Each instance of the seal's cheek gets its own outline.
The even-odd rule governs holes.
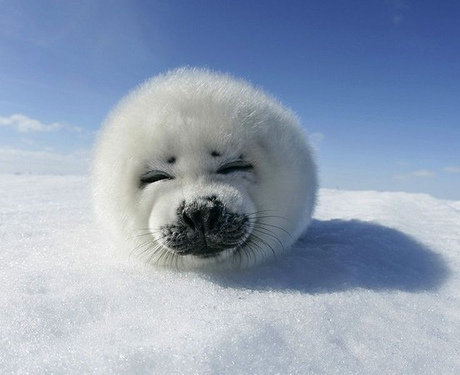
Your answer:
[[[162,226],[175,223],[177,219],[177,210],[183,200],[183,196],[178,192],[162,192],[164,193],[157,192],[152,198],[151,203],[149,207],[148,228],[154,233],[159,230]]]

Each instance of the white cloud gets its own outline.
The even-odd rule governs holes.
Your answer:
[[[58,153],[47,150],[37,151],[33,151],[4,147],[0,147],[0,173],[11,173],[52,174],[87,174],[91,151],[84,149],[65,154]]]
[[[11,127],[18,131],[22,133],[33,132],[49,132],[61,130],[64,130],[76,132],[82,132],[83,129],[79,127],[64,123],[55,122],[48,124],[46,124],[36,119],[31,118],[23,114],[14,114],[9,116],[0,116],[0,126]]]
[[[431,178],[435,177],[436,174],[432,171],[425,169],[420,169],[418,170],[412,171],[407,173],[403,173],[394,175],[393,177],[400,180],[407,179],[412,177],[421,178]]]
[[[419,169],[421,170],[418,170],[411,172],[411,175],[417,177],[434,177],[435,175],[435,173],[429,170],[423,169]]]
[[[445,172],[457,174],[460,173],[460,166],[446,166],[448,167],[444,167],[443,169]]]
[[[408,175],[406,174],[397,174],[393,175],[393,178],[397,180],[403,180],[408,178]]]

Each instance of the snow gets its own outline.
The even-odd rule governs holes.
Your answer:
[[[0,306],[0,373],[41,373],[271,374],[383,374],[460,374],[460,284],[459,280],[460,242],[460,202],[441,200],[426,195],[321,189],[315,223],[291,252],[269,263],[247,271],[222,274],[181,273],[156,270],[114,255],[93,224],[88,193],[88,179],[77,176],[19,176],[1,175],[0,180]]]

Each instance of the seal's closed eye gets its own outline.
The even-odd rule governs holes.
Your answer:
[[[223,165],[218,169],[216,173],[221,174],[228,174],[236,172],[244,172],[253,170],[253,166],[249,163],[243,160],[237,160],[229,163],[227,163]]]
[[[169,179],[167,180],[173,179],[173,177],[165,172],[163,171],[155,170],[151,170],[142,175],[140,179],[140,186],[142,189],[145,185],[159,181]]]

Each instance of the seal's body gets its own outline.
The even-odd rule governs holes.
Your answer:
[[[96,147],[93,176],[95,210],[107,231],[118,247],[151,263],[183,269],[210,267],[245,267],[286,249],[295,241],[310,222],[317,189],[316,172],[310,149],[294,115],[275,100],[247,83],[227,76],[199,69],[179,69],[148,81],[123,99],[107,119]]]

